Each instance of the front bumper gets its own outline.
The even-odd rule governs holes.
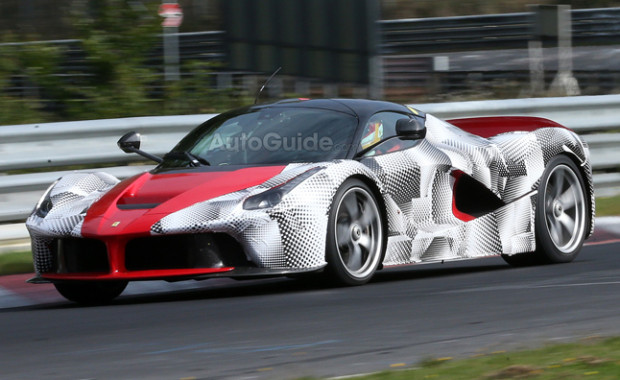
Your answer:
[[[171,282],[189,280],[204,280],[212,278],[224,277],[242,280],[275,277],[316,272],[323,270],[325,265],[314,268],[278,269],[260,268],[249,268],[245,267],[235,268],[222,268],[178,270],[173,269],[169,270],[145,271],[126,273],[119,272],[113,273],[73,273],[69,274],[47,273],[36,276],[26,281],[35,284],[65,282],[70,281],[137,281],[163,280]]]
[[[201,233],[194,234],[127,237],[115,236],[104,239],[72,238],[57,238],[48,240],[45,244],[47,249],[36,251],[37,275],[31,282],[92,281],[119,280],[127,281],[156,280],[178,281],[190,279],[205,279],[215,277],[249,278],[282,275],[320,270],[323,266],[304,268],[262,268],[248,260],[242,246],[231,236],[221,233]]]

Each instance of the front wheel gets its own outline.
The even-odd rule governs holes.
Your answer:
[[[377,200],[371,189],[362,181],[355,179],[348,179],[336,192],[329,215],[326,254],[328,265],[328,273],[338,283],[345,285],[362,285],[371,279],[379,265],[383,254],[384,246],[384,234],[382,217]]]
[[[68,300],[78,303],[85,304],[103,304],[111,301],[122,293],[128,284],[126,281],[77,281],[73,282],[69,282],[53,283],[59,293]]]
[[[517,266],[544,263],[565,263],[574,260],[581,248],[585,239],[586,229],[589,223],[585,188],[583,178],[577,166],[567,156],[555,156],[548,164],[541,178],[537,199],[535,217],[536,252],[503,257],[511,265]]]

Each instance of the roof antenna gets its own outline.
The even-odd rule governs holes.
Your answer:
[[[254,104],[257,104],[258,100],[260,95],[264,89],[273,78],[281,69],[283,67],[278,67],[273,73],[262,86],[259,90],[256,95]]]

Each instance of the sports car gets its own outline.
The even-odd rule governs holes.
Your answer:
[[[262,276],[297,275],[312,272],[341,285],[359,285],[368,282],[378,270],[392,266],[450,261],[500,255],[512,266],[571,262],[593,230],[594,198],[588,146],[574,132],[550,120],[532,117],[481,117],[444,121],[411,107],[380,101],[345,99],[297,99],[254,105],[220,114],[194,129],[162,158],[140,150],[140,134],[129,131],[117,143],[126,152],[134,152],[159,163],[154,169],[122,181],[104,172],[76,172],[60,178],[45,193],[28,219],[36,275],[30,282],[50,282],[69,300],[85,303],[106,302],[120,295],[129,281],[206,279],[215,277],[254,278]]]

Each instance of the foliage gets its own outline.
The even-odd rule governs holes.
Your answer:
[[[27,123],[171,114],[217,112],[242,104],[247,100],[236,90],[216,88],[212,65],[194,62],[184,64],[183,80],[164,82],[162,72],[162,58],[152,58],[161,37],[161,20],[157,13],[158,2],[123,0],[103,0],[99,1],[73,0],[70,17],[73,21],[77,42],[59,45],[40,43],[16,44],[0,44],[0,125]],[[63,59],[69,54],[83,54],[79,67],[63,67]],[[29,89],[21,92],[11,91],[11,87]],[[8,36],[5,41],[15,40],[15,36]]]
[[[38,44],[27,44],[23,45],[11,44],[2,44],[0,48],[0,124],[24,123],[40,121],[44,117],[43,106],[40,100],[42,94],[54,95],[58,88],[57,83],[57,76],[52,75],[58,64],[59,53],[57,48]],[[19,85],[27,90],[19,92],[13,89]],[[12,36],[6,36],[6,40]]]
[[[78,38],[85,53],[88,73],[81,82],[71,87],[71,94],[66,98],[68,111],[74,118],[105,118],[149,114],[151,101],[148,90],[156,75],[155,69],[146,66],[143,62],[148,53],[155,45],[160,22],[153,4],[145,5],[140,2],[121,0],[109,0],[97,2],[76,0],[72,9]]]
[[[193,61],[183,65],[183,72],[188,73],[183,79],[173,82],[167,84],[164,105],[164,113],[172,115],[178,114],[199,113],[214,113],[220,111],[245,105],[251,102],[250,98],[238,90],[234,88],[227,87],[219,88],[216,77],[213,73],[218,71],[218,65],[205,62]]]

